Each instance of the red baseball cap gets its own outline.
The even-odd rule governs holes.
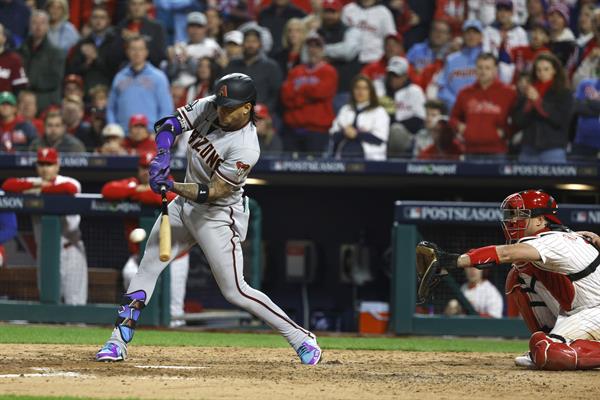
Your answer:
[[[143,114],[135,114],[130,117],[129,124],[129,126],[133,126],[140,125],[146,126],[148,125],[148,121],[147,117]]]
[[[139,164],[137,164],[141,167],[149,167],[150,164],[153,158],[155,157],[156,153],[152,152],[144,152],[146,153],[141,153],[139,156]]]
[[[42,163],[57,164],[58,162],[58,153],[56,149],[55,148],[43,147],[44,148],[39,148],[37,152],[37,161],[38,163]]]
[[[329,10],[340,11],[343,7],[343,3],[339,0],[323,0],[322,5],[322,9],[325,10]]]
[[[262,119],[266,119],[270,118],[268,107],[265,104],[259,103],[254,106],[255,115],[256,113],[257,118]]]
[[[84,83],[82,77],[78,75],[74,74],[68,74],[64,79],[63,85],[64,84],[65,85],[68,83],[73,83],[77,84],[80,88],[83,88],[84,87]]]

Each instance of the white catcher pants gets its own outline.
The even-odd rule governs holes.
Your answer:
[[[256,316],[282,334],[294,349],[297,349],[308,336],[314,337],[312,334],[295,323],[268,297],[263,293],[250,287],[245,281],[243,275],[243,257],[241,243],[246,237],[249,218],[249,212],[245,196],[239,203],[229,206],[219,206],[207,204],[198,204],[178,196],[168,205],[168,210],[172,234],[172,243],[171,260],[162,263],[159,258],[159,237],[160,217],[155,223],[149,236],[139,269],[129,285],[128,293],[144,290],[149,301],[154,290],[157,279],[164,268],[178,255],[188,250],[194,243],[198,243],[207,258],[216,281],[226,300]]]

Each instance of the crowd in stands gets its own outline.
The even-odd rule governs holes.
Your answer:
[[[153,125],[156,120],[197,99],[211,94],[214,81],[227,73],[241,72],[251,76],[257,87],[256,121],[263,155],[296,154],[323,157],[381,160],[398,157],[423,159],[502,160],[515,158],[522,162],[562,163],[568,159],[597,158],[600,148],[600,8],[595,0],[479,0],[154,0],[0,0],[0,152],[31,151],[50,146],[61,152],[88,152],[117,155],[154,151]]]

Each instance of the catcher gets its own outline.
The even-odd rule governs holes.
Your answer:
[[[431,242],[422,242],[417,245],[417,274],[419,279],[418,302],[425,302],[431,291],[449,269],[470,267],[483,268],[500,264],[513,263],[506,282],[506,295],[514,300],[528,328],[532,333],[529,343],[529,352],[515,359],[515,365],[533,369],[560,370],[593,369],[600,366],[600,270],[596,268],[600,263],[600,237],[592,232],[574,232],[563,225],[556,215],[558,206],[553,197],[541,190],[527,190],[509,195],[500,206],[503,213],[502,226],[508,245],[487,246],[470,250],[462,255],[444,252]]]

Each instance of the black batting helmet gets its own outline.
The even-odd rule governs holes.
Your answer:
[[[215,83],[214,92],[216,95],[216,103],[218,106],[229,107],[235,107],[247,103],[255,105],[257,94],[256,88],[252,79],[247,75],[240,73],[233,73],[224,76]]]

